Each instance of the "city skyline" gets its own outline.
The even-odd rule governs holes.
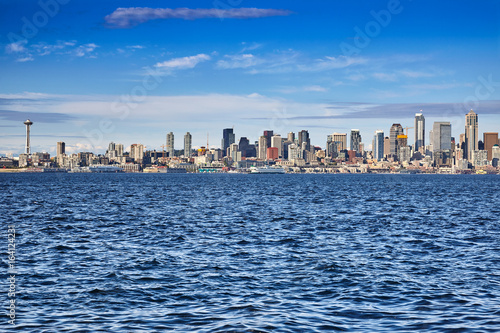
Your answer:
[[[371,150],[372,138],[376,130],[383,130],[387,137],[392,123],[399,123],[404,127],[414,126],[414,117],[421,109],[429,130],[434,122],[451,122],[452,135],[457,141],[465,126],[465,116],[471,108],[480,116],[478,134],[480,140],[484,132],[498,132],[500,127],[500,71],[498,67],[500,6],[495,0],[471,4],[458,3],[452,8],[442,3],[401,1],[309,3],[251,1],[233,2],[221,1],[218,6],[199,1],[174,1],[161,5],[153,1],[126,1],[119,4],[90,2],[80,3],[53,0],[44,2],[5,2],[1,5],[0,61],[3,71],[0,81],[0,154],[21,154],[25,148],[24,120],[31,119],[34,123],[31,132],[31,150],[55,153],[57,141],[65,141],[67,152],[90,151],[103,153],[111,141],[123,143],[125,147],[141,142],[149,149],[161,149],[168,132],[176,134],[175,149],[183,149],[183,134],[190,131],[193,148],[206,145],[208,135],[211,147],[220,147],[221,129],[234,127],[236,138],[247,137],[251,142],[258,141],[264,130],[271,129],[284,137],[291,131],[309,130],[311,144],[325,147],[327,135],[359,129],[365,150]],[[408,144],[414,144],[415,129],[409,129]]]

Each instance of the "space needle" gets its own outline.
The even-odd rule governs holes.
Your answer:
[[[26,126],[26,154],[30,155],[30,126],[34,123],[29,120],[29,119],[24,122],[24,123]]]

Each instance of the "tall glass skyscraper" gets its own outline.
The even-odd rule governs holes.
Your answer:
[[[351,138],[350,145],[350,149],[359,153],[360,152],[359,145],[361,142],[361,138],[360,131],[357,129],[352,129],[351,132]]]
[[[425,119],[422,113],[417,113],[415,116],[414,131],[415,129],[415,152],[419,152],[418,151],[420,147],[425,147]]]
[[[373,157],[379,161],[383,159],[384,157],[384,132],[381,130],[376,130],[375,133],[373,143]]]
[[[390,150],[389,154],[395,156],[397,156],[397,151],[398,153],[397,146],[397,139],[398,135],[402,135],[403,133],[403,128],[400,123],[396,124],[396,123],[391,126],[390,131]]]
[[[169,157],[174,157],[175,153],[174,144],[174,136],[173,132],[171,132],[167,134],[166,139],[166,150],[168,154]]]
[[[451,126],[450,122],[434,122],[433,127],[433,141],[432,143],[434,152],[441,151],[451,150]]]
[[[464,156],[471,162],[473,158],[473,152],[478,149],[478,116],[473,110],[469,110],[471,111],[466,115],[465,128],[465,151]]]
[[[185,157],[189,157],[191,156],[192,146],[192,137],[190,133],[188,131],[184,136],[184,155]]]
[[[303,145],[304,142],[305,144],[305,150],[309,151],[310,149],[310,141],[309,134],[307,130],[303,130],[298,133],[299,149],[302,149]]]
[[[221,146],[223,153],[224,157],[226,155],[227,149],[232,143],[235,143],[235,135],[233,131],[233,128],[226,128],[228,129],[223,129],[223,137],[221,141]]]

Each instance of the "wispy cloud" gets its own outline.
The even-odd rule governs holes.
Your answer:
[[[32,45],[32,49],[36,54],[40,56],[44,56],[49,55],[55,52],[59,52],[64,49],[72,47],[76,45],[76,41],[58,41],[54,44],[49,44],[42,42],[35,44]]]
[[[24,40],[8,44],[5,49],[6,54],[13,54],[16,58],[16,62],[22,62],[33,61],[37,57],[47,56],[52,54],[67,55],[71,55],[77,57],[95,57],[94,50],[99,47],[99,46],[94,43],[80,44],[78,45],[76,41],[64,41],[58,40],[55,44],[50,44],[43,42],[39,42],[35,44],[28,44],[28,40]]]
[[[329,90],[328,89],[319,85],[309,85],[311,86],[295,87],[286,87],[279,89],[275,90],[277,91],[284,94],[293,94],[301,92],[326,92]]]
[[[217,68],[223,69],[227,69],[246,68],[255,66],[263,62],[265,60],[260,59],[252,54],[243,54],[239,55],[226,55],[223,60],[219,60],[217,63]]]
[[[443,90],[456,88],[461,87],[466,87],[471,86],[470,84],[458,83],[430,83],[426,84],[420,84],[406,85],[403,87],[413,90]]]
[[[129,28],[148,21],[158,19],[175,19],[192,20],[208,18],[249,19],[276,16],[287,16],[293,12],[287,10],[275,9],[245,8],[215,9],[217,8],[201,9],[179,8],[159,8],[137,7],[130,8],[118,8],[112,13],[106,16],[105,20],[109,27],[116,28]]]
[[[315,92],[324,92],[328,91],[328,89],[324,87],[317,85],[311,85],[313,86],[308,86],[304,87],[304,91]]]
[[[335,69],[346,68],[353,65],[365,64],[368,60],[366,58],[356,57],[347,57],[342,55],[337,57],[327,56],[323,58],[316,60],[309,64],[300,64],[297,66],[299,70],[304,71],[323,71]]]
[[[5,49],[6,53],[20,53],[25,52],[27,51],[25,47],[26,43],[27,45],[27,40],[23,40],[15,42],[6,45]]]
[[[372,76],[376,79],[382,81],[390,82],[394,82],[398,80],[397,75],[392,73],[382,73],[378,72],[380,73],[373,73]]]
[[[95,49],[100,46],[93,43],[88,43],[90,44],[86,44],[78,46],[74,51],[73,49],[73,54],[78,57],[82,57],[87,56],[94,57],[96,56],[92,54]]]
[[[156,68],[164,70],[170,70],[189,69],[193,68],[200,63],[211,59],[210,55],[204,54],[197,54],[199,55],[176,58],[171,59],[163,62],[159,62],[154,65]]]
[[[277,51],[273,53],[257,55],[248,53],[247,54],[225,55],[223,59],[218,61],[216,68],[221,69],[248,69],[247,74],[276,74],[294,72],[319,72],[345,68],[357,65],[366,64],[368,60],[366,58],[338,56],[339,57],[327,56],[317,59],[311,59],[299,52],[292,50],[287,50],[283,51]]]

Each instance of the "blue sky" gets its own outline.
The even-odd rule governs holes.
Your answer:
[[[223,128],[234,127],[237,138],[245,136],[254,141],[267,128],[284,135],[291,131],[309,130],[313,144],[324,147],[327,134],[360,129],[363,141],[369,149],[375,129],[382,129],[387,135],[392,122],[413,127],[413,115],[422,109],[429,129],[434,121],[451,121],[454,136],[463,132],[465,114],[472,108],[479,114],[479,132],[500,131],[500,1],[345,1],[253,1],[249,0],[181,1],[3,1],[0,6],[0,154],[24,152],[24,120],[29,117],[34,123],[32,130],[33,150],[55,152],[56,141],[65,141],[69,152],[88,150],[103,153],[110,140],[124,144],[143,143],[150,149],[161,149],[167,132],[174,131],[177,149],[182,149],[184,132],[192,132],[194,146],[206,145],[208,132],[210,146],[219,147]]]

